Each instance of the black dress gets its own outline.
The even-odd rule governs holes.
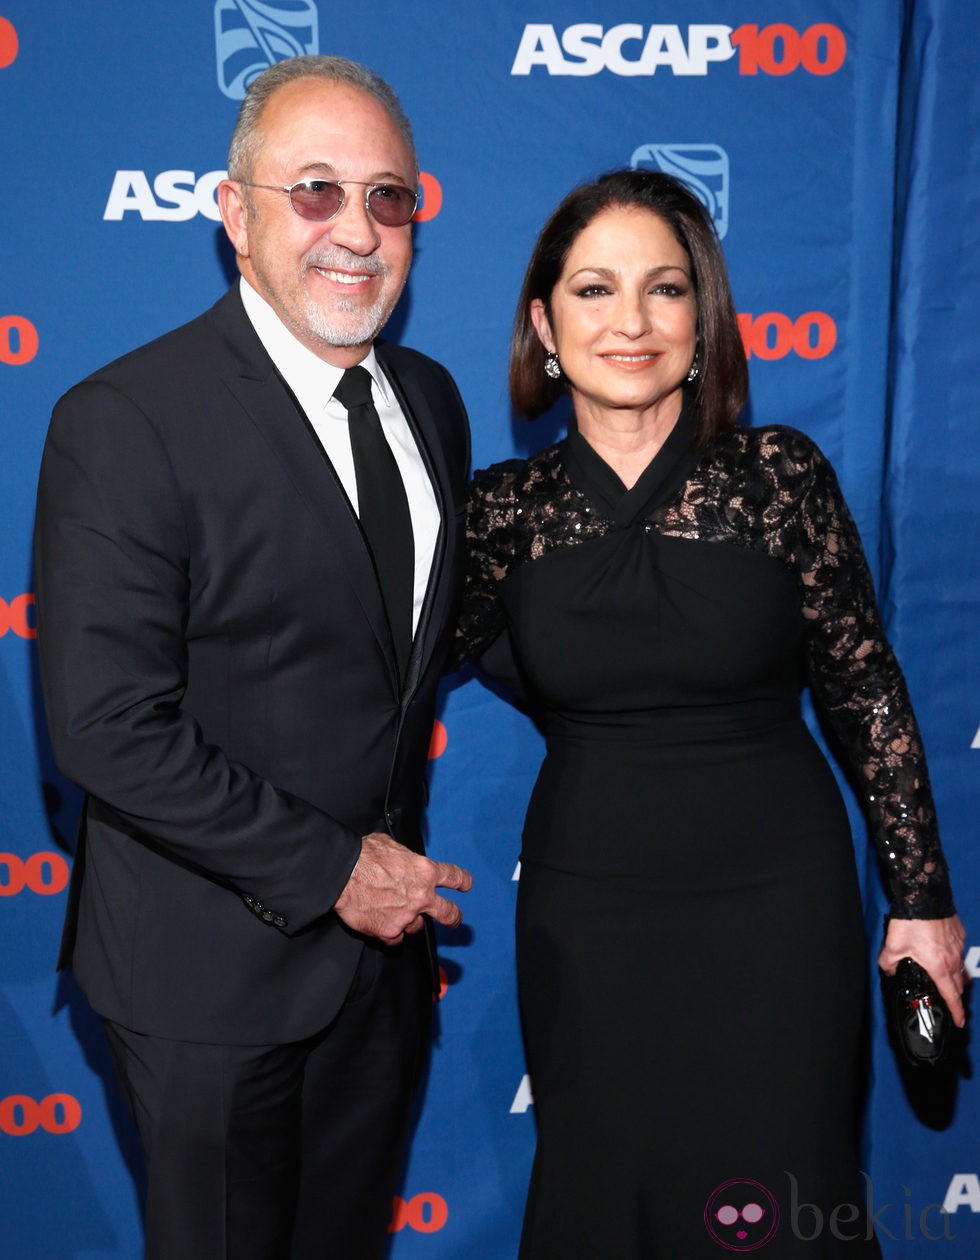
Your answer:
[[[689,1260],[761,1248],[765,1257],[876,1256],[856,1154],[856,1074],[865,997],[866,954],[849,822],[832,773],[800,717],[800,687],[809,683],[861,783],[898,916],[939,917],[953,912],[921,745],[901,673],[883,634],[858,538],[830,466],[806,436],[789,428],[735,429],[705,453],[692,450],[694,422],[685,412],[654,461],[629,491],[577,432],[527,461],[510,461],[475,475],[469,523],[470,568],[460,636],[463,654],[476,655],[507,631],[529,691],[543,709],[548,748],[526,816],[517,917],[519,990],[539,1132],[520,1255],[527,1260]]]

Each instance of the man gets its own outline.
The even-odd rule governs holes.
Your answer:
[[[106,1026],[114,1062],[139,1130],[148,1168],[147,1256],[178,1259],[311,1257],[362,1260],[381,1255],[432,1003],[431,919],[453,927],[461,914],[436,888],[468,889],[468,873],[421,856],[420,819],[437,678],[454,628],[467,441],[466,418],[451,377],[438,365],[412,351],[373,343],[399,297],[410,267],[417,168],[409,127],[391,89],[368,70],[335,57],[304,57],[277,64],[256,80],[242,106],[218,200],[243,279],[208,312],[78,384],[56,407],[44,455],[38,501],[36,564],[41,668],[52,741],[61,769],[88,792],[62,952]]]

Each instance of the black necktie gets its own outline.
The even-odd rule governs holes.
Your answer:
[[[372,554],[390,625],[400,677],[404,679],[413,636],[414,574],[414,538],[407,496],[395,458],[385,437],[372,398],[370,373],[362,366],[346,370],[334,392],[335,396],[347,410],[357,489],[358,511],[361,526]]]

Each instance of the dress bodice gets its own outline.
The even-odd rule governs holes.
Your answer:
[[[780,704],[805,683],[831,726],[857,783],[889,881],[894,915],[938,918],[952,913],[952,901],[920,735],[900,668],[883,631],[860,539],[829,464],[808,436],[787,427],[734,428],[701,452],[692,448],[693,423],[685,414],[635,487],[627,490],[577,432],[525,461],[507,461],[475,474],[467,524],[469,555],[457,655],[472,659],[508,629],[532,689],[556,721],[617,720],[634,711],[679,730],[693,708],[700,717],[724,704]],[[758,597],[741,600],[739,624],[718,624],[705,606],[699,640],[685,633],[684,600],[708,601],[721,564],[728,582],[751,584]],[[637,639],[657,640],[660,622],[672,628],[672,651],[649,686],[639,680],[632,650]],[[620,613],[627,650],[588,654],[596,623]],[[556,668],[554,663],[576,653],[587,669]],[[725,637],[738,633],[742,647],[735,655],[723,652]]]

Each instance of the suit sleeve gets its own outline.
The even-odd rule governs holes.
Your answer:
[[[132,838],[241,895],[254,912],[290,935],[327,913],[344,887],[360,853],[361,837],[310,804],[281,790],[206,742],[196,721],[180,706],[187,682],[186,632],[192,576],[185,511],[164,442],[138,406],[104,381],[78,385],[56,407],[42,459],[35,534],[35,571],[40,669],[52,745],[62,773],[111,809]]]

